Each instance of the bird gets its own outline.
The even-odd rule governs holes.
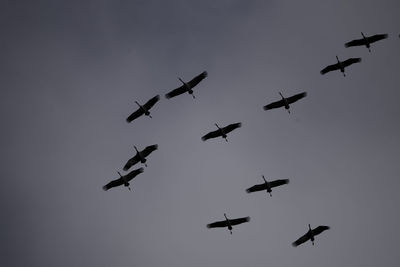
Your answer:
[[[331,71],[338,70],[340,70],[343,74],[345,77],[345,68],[355,63],[357,63],[361,62],[361,58],[350,58],[346,60],[341,62],[338,57],[339,56],[336,56],[337,62],[336,64],[333,64],[326,67],[320,71],[321,75],[323,75]]]
[[[229,230],[232,235],[233,224],[234,225],[236,225],[251,221],[250,220],[250,217],[246,217],[234,219],[228,219],[225,213],[224,214],[225,220],[223,221],[218,221],[213,223],[207,224],[207,228],[217,228],[228,227]]]
[[[228,141],[227,138],[227,133],[228,133],[236,129],[241,127],[241,123],[240,122],[238,123],[234,123],[221,128],[215,123],[215,126],[219,129],[208,133],[202,137],[200,138],[204,141],[209,140],[207,139],[215,138],[220,136],[225,139],[226,143]]]
[[[289,104],[293,103],[305,97],[306,97],[307,93],[305,92],[300,93],[287,98],[283,97],[283,96],[281,92],[279,92],[280,95],[282,99],[278,101],[274,102],[264,106],[263,108],[264,110],[268,110],[282,107],[283,105],[288,112],[290,115],[290,106]]]
[[[270,195],[272,198],[272,188],[275,187],[290,183],[289,182],[289,179],[282,179],[269,182],[267,182],[263,174],[262,176],[264,183],[262,184],[258,184],[246,189],[246,192],[249,193],[266,190]]]
[[[114,187],[120,186],[121,185],[125,185],[123,186],[128,187],[129,191],[130,189],[131,191],[129,181],[130,181],[138,175],[144,171],[143,168],[139,168],[139,169],[134,170],[127,174],[123,176],[119,173],[121,172],[117,172],[119,175],[121,177],[115,180],[114,180],[103,186],[103,190],[106,191]]]
[[[313,246],[314,244],[315,236],[318,235],[324,231],[330,229],[330,227],[328,226],[318,226],[317,228],[313,229],[312,230],[309,223],[308,225],[309,229],[307,233],[292,243],[292,246],[296,247],[303,243],[304,243],[309,240],[311,240],[312,244]]]
[[[363,38],[361,39],[356,39],[349,42],[345,43],[345,47],[348,48],[348,47],[361,46],[366,46],[366,47],[371,53],[370,45],[375,42],[388,38],[388,34],[378,34],[367,37],[361,31],[361,34]]]
[[[141,151],[138,150],[136,146],[134,146],[134,148],[136,151],[136,155],[128,160],[124,167],[123,168],[124,171],[126,171],[132,166],[139,162],[139,161],[147,167],[146,160],[147,162],[146,157],[153,152],[153,151],[158,149],[158,145],[156,143],[155,145],[151,145],[146,147],[146,148]]]
[[[193,99],[195,99],[195,97],[193,93],[193,88],[205,78],[208,76],[208,73],[205,71],[195,77],[187,83],[182,80],[182,79],[178,77],[178,78],[182,83],[183,85],[173,90],[166,94],[165,95],[166,98],[169,99],[173,97],[177,96],[186,92],[188,92],[191,96],[192,94]]]
[[[144,115],[143,114],[152,118],[152,117],[149,110],[159,101],[160,97],[159,95],[156,95],[145,103],[144,105],[140,105],[136,100],[135,102],[139,107],[139,109],[138,109],[129,116],[126,120],[129,123],[142,115]]]

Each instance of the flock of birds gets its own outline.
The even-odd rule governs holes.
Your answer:
[[[181,78],[178,78],[182,85],[164,95],[168,99],[187,93],[195,99],[193,88],[198,85],[201,81],[207,77],[208,73],[205,71],[192,79],[188,82],[184,82]],[[123,171],[127,171],[133,166],[140,162],[146,166],[147,157],[154,151],[158,149],[158,145],[154,144],[146,147],[140,151],[134,146],[136,154],[125,163]],[[269,110],[284,107],[290,115],[290,105],[307,96],[306,92],[299,93],[289,97],[285,97],[279,92],[281,99],[264,106],[264,110]],[[125,175],[121,175],[118,171],[120,178],[114,180],[103,186],[104,191],[123,185],[130,190],[130,181],[145,170],[142,168],[138,168]],[[160,95],[157,95],[152,98],[142,105],[135,101],[139,108],[125,119],[129,123],[143,115],[151,117],[150,109],[160,100]],[[263,183],[255,185],[245,190],[249,193],[260,191],[266,191],[272,198],[272,188],[284,185],[289,183],[289,179],[283,179],[271,181],[267,181],[263,175]],[[378,34],[370,36],[366,36],[361,32],[362,38],[345,43],[345,47],[364,46],[371,52],[371,44],[378,41],[388,38],[388,34]],[[200,138],[204,141],[214,138],[221,137],[227,141],[227,134],[242,126],[239,122],[222,127],[215,123],[217,130],[208,133]],[[312,229],[309,223],[307,232],[291,244],[296,247],[310,240],[314,246],[315,237],[331,227],[322,225]],[[250,217],[245,217],[233,219],[228,218],[224,213],[224,220],[207,224],[207,228],[223,228],[227,227],[231,234],[234,225],[245,223],[250,221]],[[337,63],[329,65],[319,72],[323,75],[332,71],[339,70],[345,76],[345,68],[353,64],[361,62],[361,58],[350,58],[341,62],[336,55]]]

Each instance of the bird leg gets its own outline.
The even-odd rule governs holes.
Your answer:
[[[270,197],[272,197],[272,193],[270,192],[269,191]]]
[[[151,115],[147,115],[151,118],[153,117]]]
[[[193,93],[192,95],[193,99],[195,99],[195,95]]]
[[[147,165],[148,164],[144,163],[145,167],[147,167]]]

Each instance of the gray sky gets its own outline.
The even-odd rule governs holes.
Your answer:
[[[399,231],[399,151],[398,68],[400,60],[399,1],[162,1],[4,1],[0,2],[0,101],[2,129],[0,133],[2,182],[0,190],[0,258],[3,266],[299,266],[397,266]],[[121,187],[105,192],[100,187],[117,177],[116,173],[134,153],[133,144],[140,148],[157,143],[160,148],[148,158],[148,168],[132,182],[133,193]],[[125,118],[137,108],[133,101],[145,102],[156,94],[162,95],[180,85],[177,76],[188,80],[206,69],[210,75],[195,88],[196,100],[186,94],[170,100],[163,98],[152,110],[153,119],[142,117],[127,125]],[[292,115],[282,109],[264,112],[262,106],[279,99],[279,91],[287,96],[307,90],[308,96],[292,106]],[[262,192],[247,194],[245,189],[262,181],[262,173],[269,179],[290,178],[290,184],[273,190],[273,198]],[[290,243],[306,232],[308,222],[313,226],[329,225],[332,229],[317,237],[314,248],[308,243],[294,249]],[[200,137],[215,128],[214,123],[224,125],[241,121],[243,127],[229,134],[229,142],[219,139],[202,142]],[[365,47],[345,48],[343,43],[361,37],[361,30],[366,34],[389,33],[389,39],[373,44],[371,54]],[[224,211],[230,218],[250,216],[251,222],[233,228],[233,236],[225,229],[207,229],[205,224],[222,219]],[[362,57],[363,61],[346,69],[347,77],[336,71],[322,76],[318,72],[324,67],[335,62],[336,54],[343,60],[349,57]]]

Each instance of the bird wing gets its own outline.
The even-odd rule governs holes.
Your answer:
[[[144,114],[144,112],[140,107],[139,109],[132,113],[132,114],[125,120],[129,123],[135,119],[139,117]]]
[[[143,172],[145,170],[142,168],[138,168],[140,169],[136,169],[132,171],[126,175],[125,174],[125,179],[128,181],[132,180],[134,178],[139,174]]]
[[[263,106],[264,110],[268,110],[277,108],[281,107],[285,105],[283,100],[278,100],[280,101],[273,102],[269,104],[264,106],[264,108]]]
[[[313,229],[313,233],[314,235],[318,235],[324,231],[330,229],[330,227],[328,226],[318,226],[317,228]]]
[[[245,217],[241,218],[235,219],[230,220],[231,225],[236,225],[241,224],[247,222],[249,222],[250,221],[250,217]]]
[[[279,186],[286,184],[290,183],[289,182],[289,179],[279,179],[281,180],[277,180],[269,182],[269,185],[271,188]]]
[[[103,190],[106,191],[110,189],[111,188],[119,186],[125,183],[123,182],[122,178],[120,178],[115,180],[114,180],[103,186]]]
[[[370,43],[376,42],[377,41],[388,38],[388,34],[378,34],[371,36],[367,38]]]
[[[207,228],[212,228],[223,227],[227,227],[228,225],[226,220],[222,221],[218,221],[213,223],[207,224]]]
[[[246,190],[247,193],[255,192],[260,191],[268,189],[267,188],[265,183],[261,184],[258,184],[251,187],[247,189]]]
[[[191,80],[188,83],[188,84],[190,87],[191,88],[195,87],[198,83],[200,83],[203,79],[207,77],[208,73],[205,71],[195,77]]]
[[[146,157],[155,150],[157,150],[158,146],[157,144],[149,146],[148,146],[142,151],[141,152],[142,156],[145,157]]]
[[[306,97],[307,93],[306,92],[302,92],[302,93],[297,94],[287,98],[288,103],[290,104],[295,102],[302,98]]]
[[[126,171],[132,166],[136,164],[140,161],[140,158],[138,154],[135,155],[135,156],[128,160],[124,167],[123,168],[124,171]]]
[[[239,122],[240,123],[236,123],[228,125],[227,126],[223,128],[223,131],[226,133],[228,133],[236,129],[236,128],[240,128],[241,127],[241,123]]]
[[[154,104],[158,102],[160,98],[160,97],[161,96],[157,95],[155,96],[146,102],[143,106],[144,108],[148,110],[152,107],[154,106]]]
[[[201,138],[204,142],[205,141],[211,138],[215,138],[219,136],[221,136],[221,134],[219,130],[215,130],[215,131],[210,132],[205,135]]]
[[[308,231],[307,233],[292,243],[292,246],[296,247],[305,242],[309,240],[310,238],[309,234],[308,236]]]
[[[341,68],[340,67],[338,63],[334,64],[328,66],[320,71],[321,74],[323,75],[331,71],[337,70]]]
[[[352,64],[361,62],[361,58],[350,58],[346,60],[341,63],[345,66],[343,67],[346,67]]]
[[[345,43],[345,47],[349,47],[358,46],[365,45],[365,43],[364,39],[357,39],[353,40],[349,42]]]
[[[165,95],[166,98],[169,99],[173,97],[177,96],[186,92],[187,90],[185,86],[183,85],[173,90],[166,94]]]

